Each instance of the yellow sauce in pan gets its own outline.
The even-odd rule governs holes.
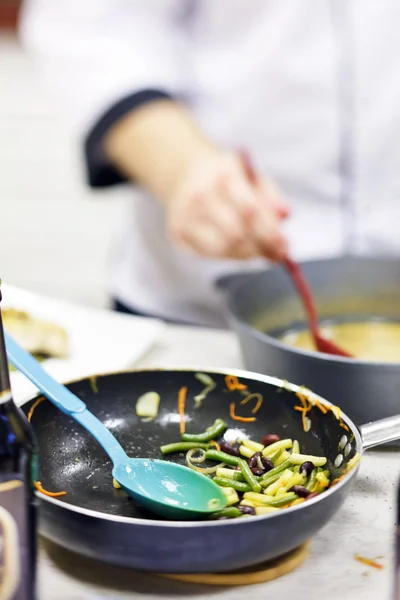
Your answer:
[[[370,360],[376,360],[388,362],[400,362],[400,323],[381,321],[369,321],[363,322],[330,324],[321,327],[322,333],[328,338],[332,340],[349,352],[356,358]],[[278,339],[290,346],[308,350],[315,350],[315,346],[308,329],[288,331]]]

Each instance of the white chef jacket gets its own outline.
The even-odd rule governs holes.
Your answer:
[[[229,148],[247,147],[259,172],[276,180],[294,211],[285,227],[295,259],[333,256],[344,253],[398,254],[400,250],[398,227],[400,212],[400,1],[388,0],[26,0],[21,25],[21,37],[65,99],[85,150],[89,183],[95,188],[124,182],[124,178],[103,154],[102,139],[108,128],[142,101],[163,94],[185,101],[209,137]],[[115,248],[110,293],[131,308],[167,318],[220,326],[225,322],[222,299],[214,286],[216,278],[228,272],[259,267],[260,261],[239,262],[203,259],[172,245],[165,234],[165,209],[144,191],[132,185],[132,201],[123,220]]]

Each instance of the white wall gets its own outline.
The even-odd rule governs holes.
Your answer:
[[[85,187],[79,153],[80,149],[72,139],[63,115],[31,66],[29,59],[19,48],[12,36],[0,35],[0,277],[5,281],[45,293],[94,305],[106,305],[107,259],[110,247],[110,237],[115,227],[126,192],[94,194]]]

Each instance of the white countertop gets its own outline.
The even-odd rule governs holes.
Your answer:
[[[255,600],[277,597],[282,599],[309,600],[314,597],[330,600],[390,600],[392,591],[395,487],[400,471],[399,451],[394,450],[368,451],[362,462],[358,480],[351,495],[337,516],[312,540],[310,557],[296,571],[272,582],[241,588],[218,588],[171,582],[155,576],[142,574],[98,563],[70,553],[45,541],[41,541],[38,578],[38,600],[116,600],[120,599],[167,600],[180,600],[184,598],[232,600],[242,600],[244,595]],[[231,333],[188,328],[167,327],[159,344],[140,362],[138,366],[159,366],[196,365],[233,368],[242,366],[237,345]],[[376,570],[354,561],[355,554],[377,559],[385,566],[385,570]]]

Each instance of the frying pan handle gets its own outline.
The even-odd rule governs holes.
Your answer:
[[[400,415],[391,417],[368,423],[361,426],[360,431],[364,450],[380,445],[400,439]]]
[[[80,413],[86,409],[86,404],[66,388],[53,379],[30,354],[17,344],[13,338],[4,331],[7,355],[11,363],[21,372],[54,404],[62,411],[67,414]]]

